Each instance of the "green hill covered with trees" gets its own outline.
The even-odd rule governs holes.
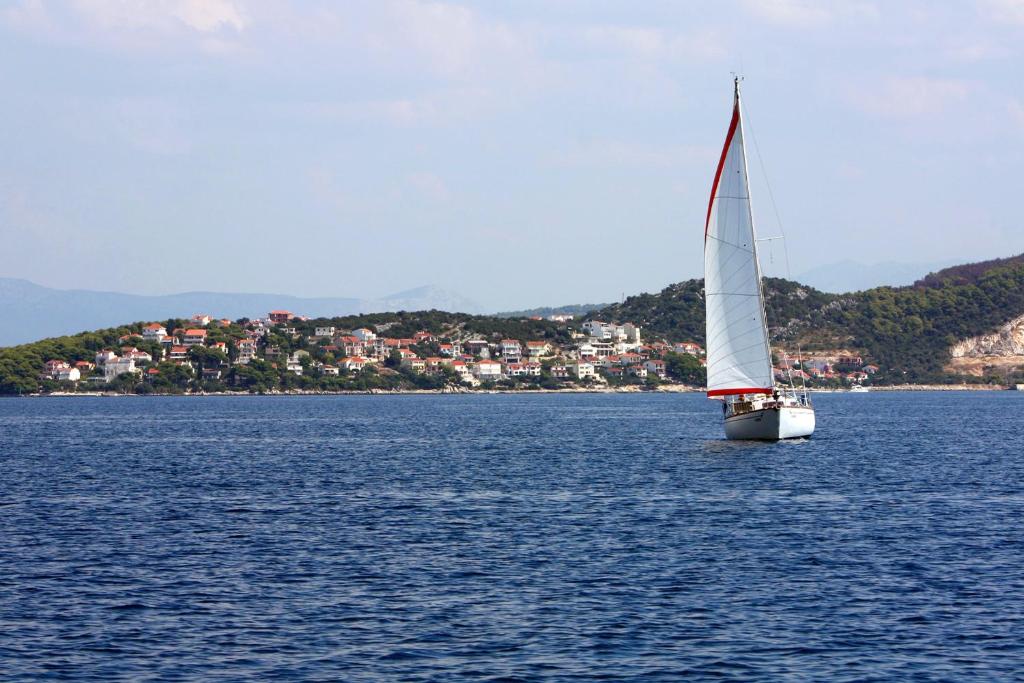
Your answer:
[[[931,274],[909,287],[881,287],[850,294],[829,294],[787,280],[771,278],[765,280],[767,314],[773,342],[791,348],[798,346],[807,350],[845,348],[857,351],[882,369],[876,382],[949,382],[964,379],[947,374],[942,368],[949,362],[949,347],[959,340],[991,332],[1004,323],[1024,313],[1024,255],[1016,257],[954,267]],[[630,320],[643,326],[648,332],[666,334],[675,329],[699,343],[704,344],[704,313],[703,280],[691,280],[670,286],[656,294],[640,294],[593,314],[603,319]],[[1021,381],[1021,374],[986,379],[1001,381]]]
[[[963,339],[992,332],[1006,322],[1024,314],[1024,255],[1017,257],[955,267],[931,274],[908,287],[882,287],[850,294],[828,294],[789,280],[765,279],[768,319],[774,343],[789,350],[850,350],[880,368],[872,383],[932,383],[964,381],[946,372],[951,345]],[[317,390],[347,390],[439,388],[453,380],[448,374],[420,375],[396,362],[384,363],[365,372],[326,376],[321,371],[298,374],[285,370],[285,357],[300,358],[306,370],[341,361],[343,353],[313,334],[317,326],[330,326],[344,331],[366,326],[388,337],[410,338],[420,331],[459,338],[545,340],[555,347],[569,348],[582,320],[565,323],[521,317],[483,316],[430,311],[359,315],[291,321],[292,334],[273,326],[261,340],[261,356],[248,365],[236,365],[236,341],[247,337],[246,319],[208,327],[206,345],[189,349],[187,366],[159,360],[147,367],[144,385],[129,375],[109,383],[94,382],[95,388],[143,392],[304,389]],[[73,388],[40,376],[47,360],[93,361],[98,350],[134,347],[160,358],[161,345],[141,338],[143,322],[0,349],[0,394],[20,394]],[[644,339],[704,342],[703,281],[691,280],[669,286],[657,294],[640,294],[595,312],[592,318],[642,325]],[[669,353],[664,356],[670,379],[692,383],[702,382],[703,371],[695,357]],[[1019,371],[969,381],[1022,382],[1024,375]],[[437,343],[424,342],[412,348],[422,358],[439,355]],[[164,324],[169,331],[189,327],[189,320],[168,320]],[[549,374],[531,383],[545,387]]]

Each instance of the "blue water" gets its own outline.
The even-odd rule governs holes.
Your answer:
[[[1010,680],[1024,671],[1024,394],[1004,393],[818,395],[818,432],[810,441],[773,444],[724,442],[718,406],[697,395],[550,395],[0,399],[0,679],[7,680],[540,680]]]

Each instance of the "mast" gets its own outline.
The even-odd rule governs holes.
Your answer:
[[[746,138],[743,123],[739,84],[740,80],[738,76],[734,76],[734,87],[735,107],[739,113],[738,120],[741,135],[740,142],[744,171],[744,175],[747,179],[746,193],[748,213],[750,220],[752,235],[752,244],[753,258],[757,279],[757,292],[759,301],[762,325],[764,330],[764,337],[767,356],[770,364],[772,359],[765,305],[763,280],[759,262],[756,232],[756,223],[752,207],[751,194],[749,184],[749,169],[747,161],[745,142]],[[773,381],[774,383],[774,366],[772,366]]]

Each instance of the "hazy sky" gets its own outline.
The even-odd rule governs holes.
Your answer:
[[[457,290],[493,309],[610,300],[701,274],[703,223],[710,184],[729,118],[732,70],[745,73],[745,104],[789,242],[793,273],[835,260],[928,262],[978,259],[1024,252],[1024,60],[1024,0],[980,0],[975,3],[765,0],[726,2],[551,0],[496,2],[212,0],[0,0],[0,276],[24,277],[49,286],[165,293],[195,289],[372,297],[428,283]],[[750,145],[755,211],[763,237],[779,233],[757,156]],[[774,242],[769,271],[779,272],[781,253]]]

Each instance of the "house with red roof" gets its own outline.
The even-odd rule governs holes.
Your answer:
[[[206,329],[194,328],[186,329],[182,337],[182,345],[188,347],[205,344],[207,333]]]
[[[284,310],[275,310],[269,312],[268,317],[272,324],[278,324],[287,323],[295,317],[290,311]]]

